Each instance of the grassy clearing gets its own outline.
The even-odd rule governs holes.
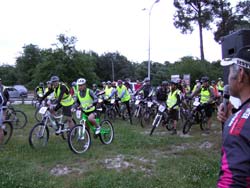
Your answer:
[[[149,136],[150,127],[146,128],[142,128],[138,125],[133,125],[119,120],[114,123],[115,135],[114,142],[110,145],[103,145],[99,139],[92,139],[92,144],[90,149],[84,155],[75,155],[69,149],[66,141],[50,132],[50,139],[47,147],[38,151],[31,149],[28,143],[28,135],[30,130],[35,123],[33,116],[34,112],[34,107],[27,105],[17,106],[24,110],[30,119],[28,125],[23,129],[15,130],[14,134],[10,142],[4,147],[0,149],[0,187],[7,188],[56,188],[60,187],[67,188],[128,188],[137,188],[144,187],[151,188],[155,187],[162,188],[209,188],[215,187],[219,169],[220,147],[220,141],[221,137],[216,120],[214,120],[213,132],[207,136],[203,136],[198,126],[193,127],[189,136],[183,136],[179,134],[176,136],[171,136],[167,130],[162,127],[158,127],[155,131],[153,136]]]

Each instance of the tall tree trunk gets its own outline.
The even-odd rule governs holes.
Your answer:
[[[197,24],[199,25],[199,30],[200,44],[200,57],[202,61],[205,60],[204,54],[203,41],[203,30],[201,24],[202,23]]]

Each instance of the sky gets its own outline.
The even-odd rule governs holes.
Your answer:
[[[113,52],[118,52],[128,58],[128,60],[139,63],[148,60],[149,40],[150,37],[150,59],[155,62],[163,63],[166,61],[174,62],[185,56],[189,56],[200,57],[199,35],[197,26],[192,34],[184,35],[177,29],[173,26],[173,15],[175,11],[173,4],[173,0],[161,0],[153,6],[151,13],[150,36],[149,35],[149,9],[156,0],[10,0],[6,1],[2,0],[0,3],[0,64],[7,64],[14,65],[16,58],[22,54],[24,45],[32,44],[36,45],[40,48],[51,48],[53,43],[57,42],[56,38],[60,34],[64,34],[67,36],[73,36],[77,37],[76,50],[94,51],[100,55],[104,53]],[[205,58],[210,61],[215,61],[221,59],[221,46],[213,40],[213,35],[211,31],[204,31],[204,46]]]

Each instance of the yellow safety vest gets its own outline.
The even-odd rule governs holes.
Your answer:
[[[208,102],[210,97],[210,91],[209,90],[210,88],[205,89],[205,88],[202,87],[201,90],[200,94],[201,96],[200,102],[203,104]]]
[[[84,109],[91,105],[93,102],[93,100],[91,96],[90,95],[90,91],[87,87],[85,97],[81,97],[80,95],[80,91],[78,91],[77,96],[81,104],[82,108],[84,108]],[[89,109],[83,111],[85,112],[90,112],[95,110],[95,107],[94,106]]]
[[[68,94],[64,93],[62,99],[60,103],[62,106],[69,106],[73,104],[74,102],[74,100],[70,94]],[[55,93],[55,99],[58,99],[60,95],[61,91],[60,87],[61,87],[62,84],[59,84],[57,91]],[[67,89],[69,88],[65,85]]]
[[[122,87],[117,86],[117,89],[118,97],[122,96],[121,95],[123,90],[125,90],[125,94],[124,95],[122,99],[121,97],[121,102],[125,102],[130,100],[130,98],[131,98],[126,86],[122,85]]]
[[[107,97],[107,98],[111,95],[113,88],[111,86],[110,88],[106,87],[105,90],[105,97]]]
[[[218,90],[224,91],[223,90],[223,81],[219,81],[217,84]]]
[[[167,105],[170,109],[171,108],[176,104],[177,100],[177,99],[176,95],[180,93],[180,92],[177,88],[174,92],[170,91],[170,93],[168,95],[167,101]],[[178,109],[180,107],[176,106],[175,105],[174,109]]]

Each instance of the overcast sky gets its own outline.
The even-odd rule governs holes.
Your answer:
[[[149,14],[148,10],[155,0],[9,0],[5,1],[0,1],[0,63],[11,64],[15,64],[15,58],[21,54],[23,45],[32,44],[37,45],[41,48],[50,48],[53,43],[57,42],[56,38],[60,34],[64,34],[67,36],[75,36],[78,40],[76,46],[78,50],[92,50],[96,52],[100,55],[106,52],[118,52],[122,55],[126,56],[130,61],[141,62],[148,59],[148,46],[149,36],[148,34]],[[173,26],[173,15],[175,10],[173,6],[173,0],[160,0],[160,2],[154,5],[151,14],[151,60],[162,63],[167,60],[173,62],[184,56],[191,56],[200,57],[199,44],[199,37],[197,29],[192,35],[184,35],[177,29]],[[214,41],[211,31],[204,31],[204,44],[205,58],[211,61],[221,59],[221,46]],[[148,9],[143,12],[143,8]]]

